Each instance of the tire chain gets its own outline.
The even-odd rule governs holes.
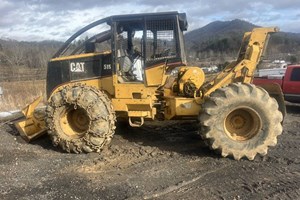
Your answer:
[[[83,149],[88,152],[91,151],[100,152],[103,147],[108,144],[113,136],[115,128],[116,128],[114,124],[116,120],[115,111],[114,113],[113,107],[109,99],[106,94],[100,91],[96,87],[87,86],[84,84],[79,83],[72,86],[69,85],[64,87],[57,91],[57,93],[52,96],[46,110],[47,116],[46,122],[48,129],[48,133],[52,140],[53,146],[58,146],[62,142],[66,143],[63,145],[61,145],[63,149],[70,153],[71,151],[70,145],[74,153],[81,153]],[[55,134],[54,125],[54,114],[56,109],[65,105],[70,104],[75,104],[77,108],[78,102],[81,97],[85,91],[91,91],[96,94],[101,101],[104,102],[103,104],[108,112],[108,116],[102,118],[100,114],[95,118],[90,120],[95,121],[101,119],[109,122],[108,132],[102,136],[104,140],[100,146],[92,143],[87,137],[92,136],[100,137],[100,135],[91,131],[90,127],[86,132],[85,136],[79,139],[79,141],[74,139],[61,141],[63,139]],[[80,93],[73,102],[69,102],[67,92],[77,87],[81,87]],[[87,111],[91,108],[96,104],[98,99],[96,99],[84,109],[88,110]],[[60,98],[55,99],[54,95],[60,95]],[[85,144],[81,146],[80,144]],[[86,146],[85,150],[84,146]]]

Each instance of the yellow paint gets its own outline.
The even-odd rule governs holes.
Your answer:
[[[162,84],[165,74],[165,64],[160,64],[162,65],[158,65],[145,70],[146,81],[148,86],[157,86],[161,84]]]
[[[165,106],[167,106],[165,114],[165,118],[169,120],[177,116],[186,117],[194,117],[194,118],[198,116],[200,111],[201,107],[200,105],[196,103],[195,99],[191,98],[177,97],[166,97],[167,105]]]
[[[115,92],[113,81],[114,83],[114,81],[112,76],[107,77],[101,78],[102,79],[97,81],[99,81],[98,86],[99,84],[99,89],[107,92],[109,95],[114,96]]]
[[[16,122],[15,125],[21,136],[28,142],[42,135],[46,132],[45,121],[44,116],[40,117],[34,114],[34,112],[36,108],[42,99],[42,97],[41,96],[36,99],[30,104],[23,109],[22,110],[23,115],[24,113],[25,118]]]
[[[115,96],[112,100],[113,107],[116,112],[121,111],[126,112],[127,116],[138,117],[152,118],[153,120],[156,113],[156,109],[154,108],[153,107],[153,103],[155,98],[155,93],[156,87],[147,87],[142,83],[123,83],[121,84],[116,84],[115,87]]]
[[[82,54],[74,55],[59,57],[55,58],[50,60],[50,62],[55,61],[72,60],[82,58],[91,57],[101,55],[106,55],[112,53],[109,51],[103,51],[105,52],[91,53],[86,53]]]
[[[237,61],[231,63],[220,73],[211,81],[203,87],[201,90],[204,96],[208,96],[214,91],[219,88],[227,85],[231,83],[236,82],[251,83],[253,76],[255,70],[261,58],[264,53],[269,37],[269,33],[277,32],[280,30],[274,26],[270,28],[255,28],[251,33],[249,32],[245,33],[242,44]]]
[[[185,84],[193,84],[198,90],[203,84],[205,79],[205,75],[202,69],[198,67],[181,67],[179,71],[180,74],[183,74],[178,82],[179,86],[179,89],[180,93],[183,93]]]
[[[164,113],[165,119],[173,119],[177,117],[191,117],[196,118],[201,110],[201,104],[205,101],[205,97],[210,95],[214,91],[231,83],[236,82],[251,83],[254,71],[264,52],[265,47],[268,40],[268,33],[278,32],[278,29],[274,28],[256,28],[250,33],[245,33],[238,59],[230,64],[211,81],[204,85],[205,76],[202,70],[196,67],[181,67],[183,74],[180,80],[171,80],[170,87],[163,90],[164,96],[164,102],[166,106]],[[74,81],[57,86],[52,92],[52,95],[66,86],[71,86],[79,83],[94,87],[105,92],[111,100],[114,109],[118,116],[127,117],[140,117],[142,122],[143,118],[154,119],[157,111],[154,105],[156,99],[155,92],[159,86],[163,85],[167,79],[165,64],[161,64],[145,70],[146,83],[131,82],[129,83],[118,83],[118,75],[95,79],[89,79]],[[38,103],[38,100],[23,110],[26,119],[15,124],[21,134],[28,140],[40,136],[45,130],[45,122],[41,119],[37,118],[33,115],[33,111]],[[199,96],[192,98],[184,97],[183,90],[185,83],[193,83],[199,91],[198,92]],[[100,53],[91,53],[62,57],[50,60],[55,61],[69,60],[108,54],[112,53],[107,51]],[[177,83],[179,91],[172,90]],[[239,122],[240,118],[237,118],[236,126],[239,126]]]

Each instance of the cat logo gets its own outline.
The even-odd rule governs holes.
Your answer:
[[[83,62],[70,62],[70,71],[73,72],[84,72],[85,63]]]

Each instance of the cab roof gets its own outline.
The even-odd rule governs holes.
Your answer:
[[[171,17],[179,16],[178,17],[180,25],[180,28],[185,31],[186,29],[187,31],[188,24],[187,20],[186,15],[185,13],[180,13],[176,11],[172,11],[170,12],[166,12],[148,13],[131,14],[119,15],[115,15],[108,17],[107,23],[110,24],[113,22],[122,21],[135,20],[152,19],[161,20]]]

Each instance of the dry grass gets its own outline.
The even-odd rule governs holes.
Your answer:
[[[31,102],[36,98],[39,96],[43,96],[45,100],[45,81],[43,80],[35,80],[33,81],[27,81],[5,82],[0,82],[0,87],[2,87],[3,93],[3,94],[0,98],[0,112],[2,111],[6,111],[17,110],[21,109]]]
[[[30,103],[36,98],[40,96],[43,96],[44,102],[43,100],[44,104],[46,101],[45,86],[45,80],[36,80],[32,81],[20,81],[4,82],[0,82],[0,86],[3,90],[3,94],[0,98],[0,112],[7,111],[19,110],[23,108]],[[206,80],[209,81],[217,74],[206,74]]]

